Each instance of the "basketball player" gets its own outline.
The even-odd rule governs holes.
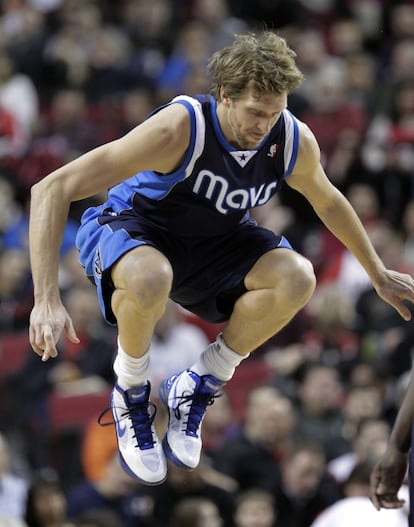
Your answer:
[[[241,361],[283,327],[309,300],[316,286],[312,264],[291,248],[287,239],[256,225],[249,217],[248,209],[266,203],[284,180],[309,200],[319,217],[363,265],[380,297],[393,306],[405,320],[410,320],[410,312],[403,300],[414,301],[414,283],[412,277],[384,268],[354,210],[339,191],[329,181],[321,166],[319,147],[311,131],[287,110],[287,94],[301,83],[302,75],[295,64],[294,53],[282,38],[267,30],[258,35],[249,34],[236,37],[233,44],[213,54],[209,66],[213,95],[176,97],[123,137],[96,148],[48,175],[32,189],[30,228],[31,261],[36,301],[30,319],[30,338],[33,349],[45,361],[57,355],[56,344],[63,330],[73,343],[78,338],[58,292],[58,252],[70,203],[109,189],[107,202],[85,211],[76,240],[86,275],[94,281],[105,320],[117,326],[119,338],[114,370],[118,379],[110,398],[117,433],[121,465],[128,473],[146,484],[159,484],[167,477],[166,458],[191,471],[199,463],[201,447],[200,428],[207,406]],[[196,363],[161,383],[159,395],[169,414],[169,424],[161,443],[153,430],[154,408],[150,398],[148,350],[154,326],[161,316],[169,298],[208,321],[228,321],[222,333],[205,349]]]
[[[400,508],[404,506],[405,500],[398,494],[407,474],[408,465],[411,479],[409,486],[409,526],[414,526],[414,447],[412,429],[414,425],[414,368],[410,375],[410,379],[402,402],[399,409],[384,453],[372,470],[370,481],[370,497],[377,511],[382,508],[389,509]]]

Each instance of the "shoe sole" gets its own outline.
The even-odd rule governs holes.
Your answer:
[[[129,467],[129,466],[124,459],[120,451],[118,449],[118,457],[121,468],[130,476],[135,480],[142,484],[146,485],[147,486],[157,486],[161,484],[166,481],[167,477],[167,473],[164,478],[158,481],[152,482],[153,481],[148,481],[137,476]]]
[[[187,471],[192,471],[196,467],[191,467],[185,464],[175,455],[168,442],[167,433],[169,432],[166,432],[163,437],[162,442],[162,446],[165,456],[173,463],[177,466]],[[168,404],[168,397],[166,385],[168,383],[164,380],[159,387],[159,396],[162,403],[165,407],[168,413],[168,426],[170,421],[170,410]]]

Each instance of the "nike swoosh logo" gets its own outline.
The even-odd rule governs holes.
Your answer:
[[[116,425],[118,437],[122,438],[124,435],[126,431],[126,424],[123,425],[125,426],[121,426],[121,424],[117,419],[116,421]]]
[[[117,430],[117,434],[119,438],[121,438],[125,435],[126,429],[127,427],[125,422],[123,426],[122,426],[118,417],[117,411],[115,406],[114,406],[112,402],[113,410],[113,412],[115,424]]]

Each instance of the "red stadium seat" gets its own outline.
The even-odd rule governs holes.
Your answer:
[[[0,336],[0,383],[4,381],[8,376],[18,372],[24,364],[28,353],[32,353],[28,338],[28,334],[26,330],[25,331],[1,333]]]
[[[92,418],[97,418],[99,414],[109,406],[110,394],[111,389],[106,390],[101,392],[78,395],[64,395],[54,392],[49,397],[49,416],[50,430],[51,434],[56,436],[68,430],[74,430],[82,432]],[[109,420],[112,415],[109,413]]]

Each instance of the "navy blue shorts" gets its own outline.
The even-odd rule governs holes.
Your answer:
[[[269,230],[258,226],[252,220],[242,224],[236,230],[224,235],[209,237],[204,236],[185,238],[148,226],[132,213],[123,213],[117,216],[106,213],[101,207],[86,210],[77,237],[77,245],[80,252],[80,262],[84,266],[86,275],[92,279],[97,287],[99,300],[105,319],[111,324],[116,324],[116,320],[111,308],[111,297],[114,287],[111,278],[111,269],[114,263],[128,251],[140,245],[149,245],[159,250],[169,261],[173,270],[173,282],[170,298],[180,305],[209,322],[222,322],[229,319],[236,301],[245,291],[244,278],[259,258],[265,253],[278,247],[292,248],[286,238],[275,234]]]

